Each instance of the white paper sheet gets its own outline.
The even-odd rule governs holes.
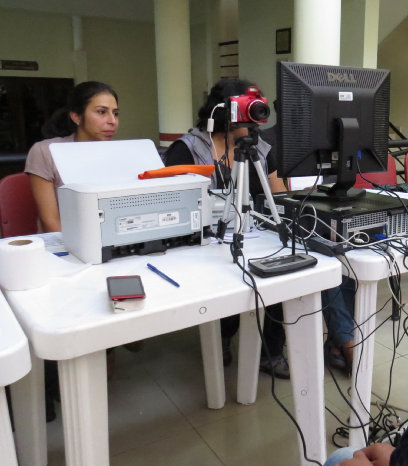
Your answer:
[[[50,278],[66,277],[73,276],[85,270],[91,266],[91,264],[86,264],[77,260],[72,262],[64,257],[59,257],[52,253],[46,251],[46,265],[48,273]]]
[[[147,170],[162,168],[164,165],[153,142],[147,139],[139,140],[100,141],[84,142],[54,143],[50,145],[51,153],[64,184],[69,184],[73,183],[86,184],[120,183],[137,180],[139,174]]]
[[[290,190],[294,191],[295,190],[300,190],[312,187],[316,182],[316,176],[308,176],[304,177],[291,177],[290,180]],[[319,176],[317,184],[321,184],[323,181],[323,177]]]
[[[54,253],[62,253],[67,251],[63,242],[62,233],[60,232],[50,232],[46,233],[41,233],[36,235],[44,240],[45,248],[48,251]]]

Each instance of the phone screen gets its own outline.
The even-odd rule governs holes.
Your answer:
[[[145,294],[140,275],[134,275],[132,276],[115,276],[107,277],[107,281],[108,291],[109,295],[112,300],[129,299],[136,298],[144,298]]]

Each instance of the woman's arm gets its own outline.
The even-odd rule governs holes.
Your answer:
[[[283,192],[287,191],[287,189],[282,178],[278,178],[276,170],[268,175],[269,181],[270,186],[272,193]]]
[[[61,225],[59,211],[53,183],[39,176],[33,174],[29,174],[32,191],[37,207],[40,219],[44,232],[48,232],[61,231]]]

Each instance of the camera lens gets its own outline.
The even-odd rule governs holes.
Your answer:
[[[265,120],[269,117],[270,113],[270,109],[268,105],[263,102],[259,100],[254,100],[250,105],[248,109],[248,115],[251,121],[260,122]]]

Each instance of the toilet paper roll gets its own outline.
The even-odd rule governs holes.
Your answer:
[[[48,279],[46,264],[46,253],[43,239],[36,237],[15,237],[5,239],[0,241],[0,285],[7,290],[25,290],[35,288],[44,285]]]

